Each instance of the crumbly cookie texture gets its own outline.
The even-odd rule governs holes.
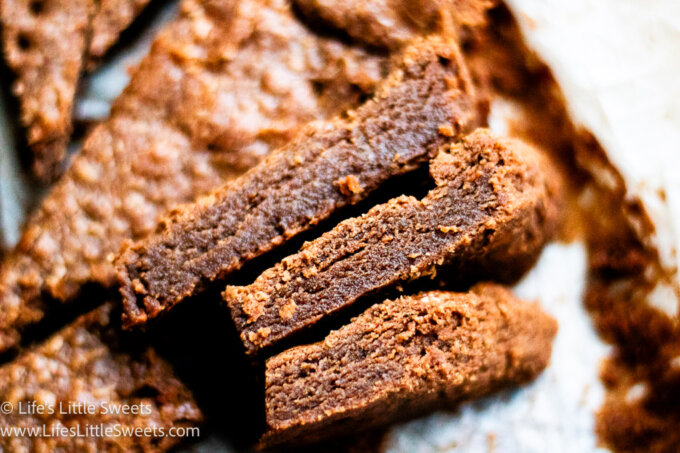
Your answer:
[[[94,67],[98,59],[104,56],[107,50],[116,43],[121,32],[125,30],[135,19],[144,8],[148,4],[150,0],[99,0],[98,5],[98,10],[92,19],[91,26],[91,37],[89,43],[87,56],[89,60],[87,64],[89,68]]]
[[[499,2],[495,0],[351,0],[339,2],[332,0],[293,0],[302,13],[312,20],[327,24],[343,31],[354,38],[375,46],[391,48],[398,48],[415,37],[430,34],[440,33],[448,28],[464,33],[468,28],[480,26],[486,22],[486,12]]]
[[[537,376],[548,364],[558,324],[535,305],[519,301],[503,286],[482,283],[467,293],[427,292],[374,305],[347,325],[331,333],[320,343],[292,348],[266,361],[266,412],[267,430],[261,442],[266,446],[313,441],[366,429],[435,409],[450,407],[465,399],[478,397],[511,385],[525,382]]]
[[[27,142],[33,154],[33,173],[42,181],[51,181],[60,173],[61,165],[72,130],[72,113],[74,97],[80,76],[87,63],[103,56],[107,49],[116,42],[120,34],[133,20],[150,0],[5,0],[0,5],[0,20],[2,24],[3,49],[9,68],[17,75],[12,89],[19,99],[22,125],[27,129]]]
[[[178,18],[161,30],[149,53],[136,69],[126,90],[114,103],[110,118],[93,130],[69,168],[29,220],[18,246],[4,258],[0,270],[0,352],[16,345],[23,328],[42,319],[49,297],[70,302],[87,282],[110,285],[115,281],[112,260],[125,240],[138,239],[153,231],[160,215],[178,203],[189,202],[253,166],[268,153],[290,140],[301,126],[312,120],[326,119],[357,104],[385,76],[388,58],[330,37],[320,37],[298,20],[285,0],[205,2],[186,0],[181,4]]]
[[[558,173],[540,152],[517,140],[498,138],[485,129],[479,129],[458,143],[445,145],[430,165],[430,172],[437,186],[421,200],[408,196],[401,196],[373,208],[363,216],[346,220],[314,241],[306,243],[297,254],[288,257],[264,272],[249,286],[228,286],[223,293],[247,351],[252,354],[283,340],[376,291],[406,281],[428,276],[433,278],[443,265],[447,265],[446,275],[470,278],[495,278],[502,281],[512,281],[533,265],[543,246],[559,225],[562,192]]]
[[[82,435],[27,436],[5,436],[0,439],[0,447],[3,451],[34,452],[60,451],[69,452],[94,451],[133,451],[156,452],[164,451],[182,439],[166,435],[171,428],[187,428],[195,426],[202,421],[202,415],[188,389],[174,377],[171,367],[148,347],[136,345],[130,348],[118,341],[119,332],[114,327],[118,313],[112,310],[112,304],[107,304],[70,324],[39,345],[20,354],[16,359],[0,368],[0,400],[13,405],[13,411],[0,417],[0,427],[7,429],[12,427],[44,429],[49,435],[56,429],[78,430]],[[100,436],[95,433],[85,436],[88,426],[100,426],[118,430],[149,429],[145,435]],[[52,413],[38,413],[30,409],[32,403],[43,406],[45,411],[52,407]],[[124,404],[136,409],[137,413],[123,413]]]
[[[127,324],[139,324],[195,294],[215,279],[223,278],[247,261],[276,247],[328,217],[342,207],[365,199],[385,182],[426,162],[445,142],[472,130],[484,122],[486,111],[476,92],[455,42],[447,39],[431,38],[418,41],[407,49],[372,99],[345,117],[310,125],[293,141],[275,152],[254,169],[192,205],[176,209],[159,234],[152,235],[124,251],[119,261],[119,274]]]
[[[94,0],[6,0],[0,3],[0,18],[2,25],[3,51],[8,65],[16,77],[13,87],[14,94],[18,97],[22,124],[27,128],[27,142],[33,154],[33,171],[39,179],[48,180],[53,178],[63,157],[72,131],[71,116],[75,92],[83,63],[83,56],[87,46],[91,20],[97,10]]]

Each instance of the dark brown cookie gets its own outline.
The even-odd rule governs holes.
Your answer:
[[[391,48],[399,48],[415,37],[430,34],[459,30],[464,32],[466,28],[482,25],[486,20],[486,12],[496,4],[499,0],[346,0],[339,2],[335,0],[293,0],[297,7],[311,20],[326,24],[343,31],[354,38],[375,46]]]
[[[498,285],[484,284],[473,288],[469,293],[427,292],[374,305],[347,325],[331,333],[320,343],[292,348],[266,361],[266,410],[267,430],[261,443],[266,446],[293,443],[303,443],[363,430],[439,408],[449,408],[462,400],[479,397],[508,386],[526,382],[537,376],[548,365],[557,324],[536,305],[519,301],[506,289]]]
[[[180,441],[183,437],[172,437],[169,429],[195,428],[202,420],[202,415],[188,389],[174,377],[171,367],[148,347],[140,346],[131,351],[118,341],[118,333],[114,327],[118,313],[112,313],[112,304],[108,304],[80,318],[37,346],[22,353],[16,359],[0,368],[0,400],[12,406],[11,411],[0,416],[0,426],[4,429],[45,429],[46,436],[12,435],[0,437],[0,448],[4,451],[134,451],[157,452],[164,451]],[[119,430],[107,436],[102,429]],[[70,430],[66,435],[54,428]],[[136,429],[138,434],[124,434]],[[36,405],[42,406],[38,414]]]
[[[91,26],[91,37],[89,43],[87,56],[89,60],[89,68],[93,68],[97,60],[104,56],[107,50],[116,43],[121,32],[125,30],[134,20],[149,2],[151,0],[99,0],[97,12],[92,19]]]
[[[444,263],[456,270],[451,275],[463,274],[510,280],[529,268],[558,225],[561,196],[559,176],[542,154],[517,140],[496,138],[488,130],[479,129],[459,143],[445,146],[431,163],[430,172],[437,185],[422,200],[403,196],[373,208],[363,216],[346,220],[314,241],[306,243],[297,254],[287,257],[274,267],[265,271],[249,286],[229,286],[223,293],[246,348],[251,354],[282,340],[375,291],[401,282],[435,274]]]
[[[33,153],[33,171],[38,178],[44,181],[50,181],[58,175],[72,131],[72,113],[74,98],[79,78],[87,60],[100,58],[150,0],[5,0],[0,5],[0,20],[2,24],[4,53],[9,67],[17,76],[12,90],[18,96],[21,113],[21,121],[27,130],[27,141]]]
[[[72,129],[71,116],[75,92],[83,64],[83,58],[88,44],[91,20],[98,9],[94,0],[3,0],[0,4],[0,19],[2,23],[3,50],[8,66],[17,76],[13,86],[14,94],[18,97],[22,124],[27,130],[27,142],[33,154],[33,170],[38,179],[49,180],[55,176],[59,164],[64,156]]]
[[[386,56],[373,54],[334,38],[318,36],[294,16],[286,2],[253,0],[217,2],[183,1],[178,18],[161,30],[148,56],[140,63],[124,93],[114,103],[110,118],[89,134],[79,155],[29,220],[17,248],[4,257],[0,271],[0,352],[15,345],[24,326],[42,320],[49,297],[70,302],[87,282],[109,285],[115,281],[112,258],[126,239],[139,239],[154,230],[159,216],[178,203],[189,202],[247,170],[271,151],[290,140],[302,125],[312,120],[328,118],[358,104],[365,93],[371,93],[387,67]]]
[[[342,207],[362,200],[392,177],[406,172],[423,163],[436,152],[441,144],[474,128],[484,122],[484,113],[457,47],[452,41],[433,38],[420,41],[408,48],[394,70],[379,89],[375,97],[345,118],[314,124],[304,130],[299,137],[274,153],[258,166],[197,203],[176,210],[160,232],[127,249],[120,258],[119,274],[127,324],[142,323],[199,291],[209,282],[222,278],[248,260],[272,249],[323,220]]]

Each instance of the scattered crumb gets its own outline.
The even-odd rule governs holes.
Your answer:
[[[489,453],[492,453],[496,451],[496,435],[493,433],[488,433],[487,436],[487,446]]]
[[[353,175],[349,175],[342,179],[336,181],[336,184],[343,195],[348,196],[361,193],[363,190],[357,178]]]
[[[302,272],[302,273],[305,278],[309,278],[317,274],[318,272],[318,268],[317,270],[316,266],[311,266],[313,267],[303,269]]]
[[[262,296],[266,297],[263,292],[259,292],[252,295],[246,297],[242,306],[243,311],[248,317],[251,322],[255,322],[258,318],[264,314],[264,309],[260,301],[263,301]]]
[[[294,301],[290,300],[289,302],[281,307],[279,311],[279,315],[282,319],[286,321],[291,319],[292,318],[294,314],[296,309],[296,305]]]
[[[450,124],[443,124],[439,126],[439,133],[444,136],[448,137],[452,137],[456,134],[453,128]]]
[[[456,233],[460,231],[460,229],[456,226],[440,226],[439,229],[444,233]]]
[[[134,290],[137,294],[146,294],[146,290],[144,286],[140,280],[136,278],[132,281],[132,285]]]

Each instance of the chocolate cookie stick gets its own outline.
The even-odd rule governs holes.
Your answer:
[[[341,30],[354,38],[374,46],[390,48],[398,48],[418,36],[440,33],[448,28],[456,29],[460,36],[469,28],[483,25],[486,20],[486,12],[498,3],[498,0],[348,0],[341,1],[331,0],[292,0],[303,14],[313,20]]]
[[[531,266],[546,241],[551,237],[559,219],[560,183],[556,171],[538,151],[516,140],[495,138],[488,130],[479,129],[459,143],[444,146],[430,165],[430,172],[437,185],[421,201],[405,195],[373,208],[363,216],[346,220],[314,241],[306,243],[297,254],[285,258],[277,265],[265,271],[250,286],[228,286],[223,293],[245,346],[250,354],[272,345],[313,324],[374,291],[408,280],[435,275],[438,268],[445,264],[460,272],[504,279],[516,277]]]
[[[59,303],[49,302],[52,298],[69,303],[87,283],[109,285],[116,281],[111,259],[126,239],[139,239],[154,230],[159,216],[178,203],[189,202],[249,168],[272,150],[287,142],[306,122],[330,117],[358,104],[364,93],[371,93],[387,65],[386,57],[331,37],[320,37],[295,17],[286,1],[254,0],[214,2],[187,0],[181,3],[179,16],[160,32],[149,53],[134,72],[129,85],[113,105],[111,116],[86,138],[82,150],[27,223],[25,232],[15,250],[6,255],[0,267],[0,352],[17,344],[23,328],[44,318],[48,306],[58,309]]]
[[[0,400],[4,402],[3,414],[0,418],[0,449],[4,451],[57,451],[70,452],[93,451],[129,451],[162,452],[179,442],[184,438],[197,438],[197,433],[185,429],[197,427],[203,417],[190,392],[174,375],[170,365],[160,358],[150,347],[126,344],[119,339],[120,332],[115,328],[119,314],[112,310],[112,304],[106,304],[73,322],[40,344],[22,353],[11,362],[0,367]],[[28,434],[35,429],[40,435]]]
[[[127,324],[142,323],[199,291],[209,282],[222,278],[250,259],[270,250],[329,216],[341,207],[364,199],[384,182],[423,163],[447,140],[470,130],[484,121],[475,92],[455,42],[433,38],[410,46],[391,76],[386,79],[373,100],[363,105],[349,116],[310,126],[294,141],[275,152],[257,167],[196,203],[176,210],[162,231],[125,250],[120,259],[119,275]]]
[[[516,300],[506,288],[492,284],[482,284],[467,293],[427,292],[374,305],[350,323],[331,333],[320,343],[292,348],[266,361],[266,418],[268,430],[262,440],[263,446],[304,443],[368,429],[397,420],[402,420],[434,409],[449,408],[466,399],[477,398],[506,387],[526,382],[536,377],[548,364],[558,324],[537,306]]]
[[[77,84],[88,58],[100,58],[150,0],[4,0],[0,4],[0,20],[2,24],[3,51],[9,67],[17,76],[12,89],[19,99],[22,125],[27,129],[27,142],[33,153],[33,172],[42,181],[49,181],[58,176],[72,130],[72,111]]]

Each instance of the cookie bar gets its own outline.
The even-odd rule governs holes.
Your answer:
[[[87,45],[91,19],[96,12],[96,3],[91,0],[4,0],[0,5],[0,14],[4,54],[9,67],[16,75],[12,90],[19,100],[21,123],[27,130],[27,142],[33,154],[33,170],[38,179],[49,180],[54,177],[59,163],[63,159],[72,129],[71,116],[74,97],[83,62],[83,55]]]
[[[129,26],[148,4],[151,0],[99,0],[98,5],[98,9],[91,22],[91,36],[88,45],[87,60],[86,65],[90,68],[94,67],[98,59],[102,58],[110,47],[116,43],[120,34]]]
[[[449,27],[461,29],[483,25],[486,20],[485,13],[496,4],[498,0],[349,0],[340,2],[333,0],[292,0],[302,13],[312,20],[329,25],[343,31],[349,35],[370,45],[389,48],[399,48],[415,37],[442,32]]]
[[[156,452],[164,451],[183,439],[169,435],[172,428],[178,434],[202,422],[202,415],[188,389],[174,377],[171,367],[148,347],[127,345],[119,339],[115,326],[118,313],[108,304],[80,318],[37,346],[24,352],[11,362],[0,367],[0,400],[13,407],[0,418],[0,427],[7,435],[0,436],[0,449],[4,451],[58,451],[69,452],[92,451],[133,451]],[[11,434],[12,429],[40,430],[48,435]]]
[[[129,86],[114,103],[110,118],[92,131],[70,167],[30,218],[18,246],[4,258],[0,270],[0,352],[15,345],[23,328],[44,318],[50,298],[70,302],[86,283],[109,285],[116,281],[111,259],[126,239],[139,239],[153,230],[160,215],[178,203],[191,201],[251,167],[270,151],[289,141],[300,126],[312,120],[328,118],[358,104],[386,73],[387,55],[372,53],[333,37],[320,37],[294,16],[287,2],[253,0],[217,2],[185,1],[181,5],[179,16],[160,32],[151,50],[132,75]]]
[[[27,129],[27,141],[33,153],[33,171],[38,178],[47,181],[54,179],[60,171],[60,167],[72,130],[72,113],[74,97],[80,76],[88,57],[97,58],[101,57],[150,0],[4,0],[0,5],[4,53],[9,67],[17,76],[12,90],[18,96],[21,113],[21,122]]]
[[[161,233],[149,237],[126,250],[120,259],[119,275],[127,324],[139,324],[198,292],[209,282],[224,277],[250,259],[270,250],[328,217],[342,206],[360,201],[390,178],[411,170],[431,157],[444,142],[474,128],[484,121],[484,113],[456,45],[450,40],[433,38],[419,42],[408,48],[391,76],[387,78],[374,98],[344,118],[311,125],[294,141],[275,152],[254,169],[194,204],[176,210]]]
[[[292,348],[266,361],[266,413],[267,431],[261,442],[266,446],[315,440],[363,430],[439,408],[449,408],[465,399],[479,397],[508,386],[530,381],[548,365],[551,353],[551,344],[557,330],[557,323],[535,305],[519,301],[504,287],[493,284],[481,284],[467,293],[427,292],[386,301],[373,306],[350,323],[331,333],[320,343]]]
[[[375,291],[401,282],[436,274],[438,267],[448,263],[451,277],[463,274],[511,280],[529,268],[557,225],[559,217],[560,185],[557,172],[538,151],[516,140],[495,138],[487,129],[479,129],[459,143],[445,146],[430,164],[430,172],[437,185],[421,200],[405,195],[373,208],[363,216],[346,220],[315,240],[305,244],[297,254],[288,257],[264,272],[249,286],[228,286],[223,293],[248,353],[255,353],[282,340]]]

